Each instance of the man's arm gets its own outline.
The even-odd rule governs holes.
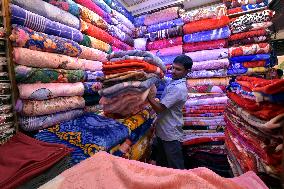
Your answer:
[[[153,98],[152,98],[148,96],[148,101],[152,107],[154,111],[158,114],[166,110],[167,108],[165,105],[158,102]]]

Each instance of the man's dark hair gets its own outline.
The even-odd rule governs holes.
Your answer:
[[[282,77],[283,75],[283,70],[279,69],[277,69],[277,73],[278,77]]]
[[[189,56],[185,55],[180,55],[176,57],[173,62],[176,63],[182,64],[183,65],[185,69],[190,70],[192,68],[193,62],[191,58]]]

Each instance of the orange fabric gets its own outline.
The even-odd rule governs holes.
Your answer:
[[[264,29],[259,29],[261,30],[256,30],[245,32],[234,34],[229,37],[229,41],[233,41],[238,40],[245,39],[253,37],[264,36],[268,35],[269,33],[268,31]]]
[[[183,26],[183,30],[185,34],[189,34],[206,30],[211,30],[224,27],[224,26],[228,25],[230,21],[229,17],[225,16],[220,17],[222,18],[217,18],[201,20],[188,23]]]
[[[264,60],[260,61],[256,61],[248,62],[244,62],[242,63],[244,67],[249,68],[261,67],[265,67],[266,65],[266,61]]]

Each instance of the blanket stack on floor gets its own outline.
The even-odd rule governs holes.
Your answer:
[[[73,15],[50,4],[40,0],[28,2],[20,0],[13,0],[11,6],[11,21],[14,26],[10,39],[14,48],[13,57],[16,64],[15,69],[16,81],[18,85],[20,99],[18,100],[15,108],[20,115],[19,122],[22,129],[26,131],[30,131],[39,130],[53,125],[62,121],[70,120],[83,114],[83,108],[87,105],[93,105],[98,104],[100,97],[97,91],[103,87],[101,83],[97,81],[97,77],[103,76],[102,67],[102,61],[106,61],[107,54],[97,49],[88,48],[81,46],[77,43],[83,40],[83,35],[78,29],[80,25],[79,19]]]
[[[266,8],[268,5],[269,0],[244,0],[246,1],[240,0],[223,0],[224,4],[227,6],[228,10],[228,15],[230,16],[234,14],[242,14],[242,13]]]
[[[230,49],[229,47],[230,67],[228,70],[228,75],[252,75],[265,74],[269,69],[269,68],[274,66],[275,62],[272,54],[271,53],[271,46],[269,43],[271,33],[268,28],[272,25],[271,21],[274,14],[274,12],[270,10],[265,10],[254,13],[246,14],[235,18],[231,18],[230,23],[230,27],[232,34],[229,39]]]
[[[282,131],[284,124],[284,110],[283,106],[284,102],[284,87],[284,80],[280,79],[266,80],[266,79],[244,76],[239,76],[236,80],[230,84],[230,90],[228,94],[229,99],[227,108],[225,112],[226,130],[226,145],[229,153],[228,157],[235,175],[239,175],[243,173],[251,170],[260,175],[264,174],[273,177],[279,178],[281,172],[283,172],[281,164],[283,145],[283,138]]]
[[[224,146],[224,135],[223,131],[225,124],[223,114],[226,105],[227,99],[225,92],[229,79],[227,77],[227,69],[229,65],[227,43],[227,39],[230,35],[229,25],[229,19],[226,15],[226,7],[222,3],[208,7],[200,8],[186,12],[182,16],[184,23],[183,30],[184,34],[183,39],[185,43],[183,46],[183,50],[193,61],[192,71],[188,75],[187,81],[189,92],[189,98],[185,105],[184,112],[184,128],[186,135],[184,144],[186,149],[189,167],[194,167],[205,166],[224,176],[229,176],[229,165],[227,161]]]

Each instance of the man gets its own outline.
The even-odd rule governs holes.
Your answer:
[[[166,86],[164,91],[160,102],[156,101],[154,96],[150,93],[148,97],[148,100],[154,110],[158,115],[156,125],[157,123],[156,130],[157,142],[156,161],[157,165],[172,168],[180,169],[184,169],[184,163],[181,143],[184,135],[182,131],[183,121],[183,115],[182,111],[183,107],[186,102],[188,94],[188,90],[186,84],[186,76],[191,69],[193,63],[191,58],[185,55],[181,55],[176,57],[172,66],[172,81]]]

